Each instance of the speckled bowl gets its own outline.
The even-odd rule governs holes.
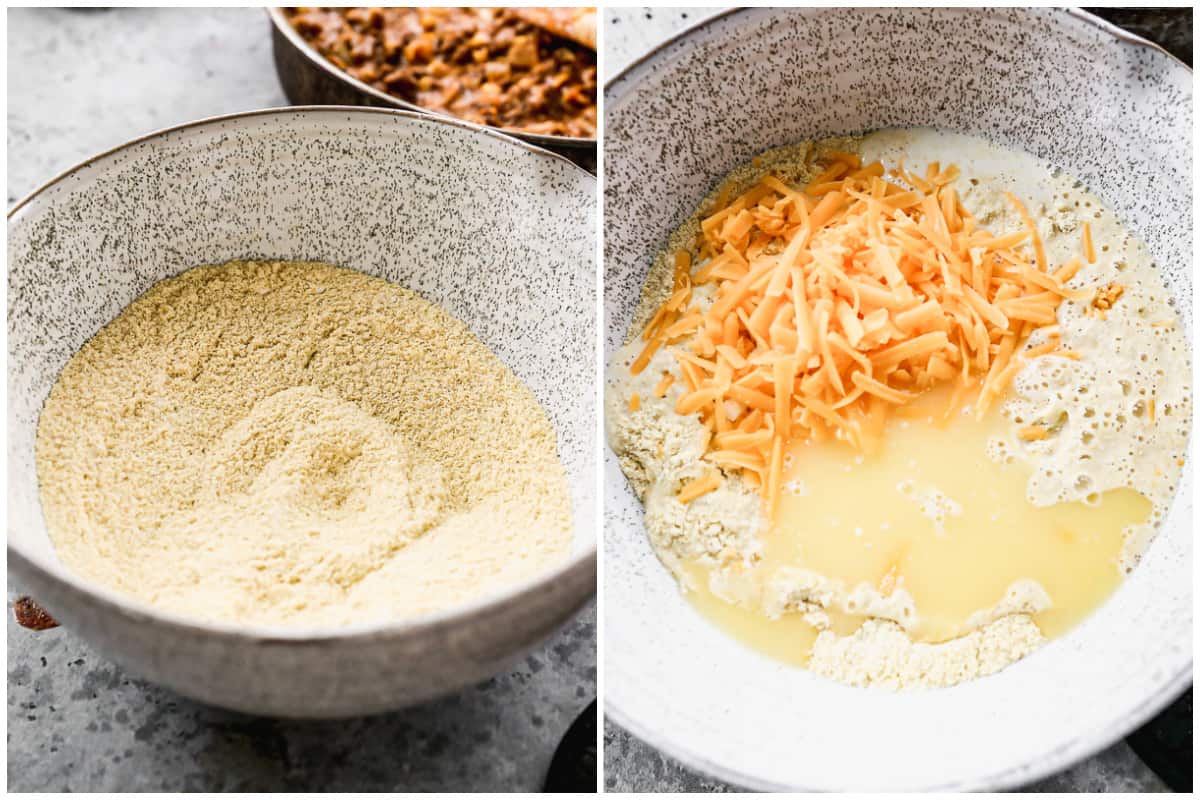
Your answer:
[[[896,126],[933,126],[984,136],[1048,159],[1087,183],[1149,245],[1190,328],[1192,248],[1191,71],[1165,53],[1086,14],[1053,10],[899,9],[756,9],[736,11],[711,19],[673,39],[612,80],[606,91],[605,170],[605,339],[609,354],[624,338],[652,255],[723,174],[766,148],[811,138]],[[1140,566],[1105,605],[1070,633],[997,675],[949,689],[904,693],[848,688],[772,661],[730,640],[688,606],[649,549],[638,504],[610,452],[605,465],[605,689],[607,714],[637,735],[695,768],[737,784],[760,789],[959,790],[1014,786],[1058,770],[1116,740],[1151,715],[1190,682],[1192,663],[1192,546],[1190,469],[1164,527]]]
[[[272,46],[277,75],[288,99],[294,103],[309,105],[331,103],[338,104],[376,106],[409,110],[440,116],[449,116],[403,100],[360,81],[337,67],[323,56],[300,35],[285,18],[282,7],[271,7],[267,11],[272,27]],[[566,153],[581,149],[595,149],[596,138],[570,137],[535,133],[514,129],[502,129],[505,133],[542,146],[561,149]]]
[[[293,717],[332,717],[396,709],[471,684],[499,671],[562,625],[595,591],[595,179],[564,159],[478,126],[400,111],[325,107],[258,111],[201,121],[148,135],[69,170],[16,205],[9,215],[8,564],[23,589],[96,649],[140,674],[194,698],[241,711]],[[575,540],[569,559],[535,580],[459,608],[412,621],[317,630],[201,624],[151,608],[73,575],[58,562],[46,534],[38,499],[34,455],[36,421],[50,387],[68,358],[94,333],[155,282],[194,266],[241,258],[316,260],[350,266],[413,289],[463,321],[533,390],[556,429],[572,492]]]

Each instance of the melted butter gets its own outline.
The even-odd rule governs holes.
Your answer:
[[[1002,464],[986,455],[988,439],[1006,436],[1013,425],[997,410],[998,402],[982,421],[960,412],[942,421],[949,392],[937,389],[902,410],[889,421],[880,452],[866,457],[841,442],[793,442],[789,448],[778,515],[764,542],[763,560],[747,575],[760,586],[781,566],[803,567],[840,582],[849,590],[863,582],[885,593],[892,582],[913,597],[919,621],[908,631],[915,641],[940,642],[968,633],[970,615],[993,608],[1016,580],[1034,579],[1048,594],[1053,605],[1033,618],[1047,638],[1063,633],[1098,606],[1121,581],[1118,560],[1126,527],[1146,521],[1152,505],[1141,494],[1125,488],[1097,495],[1092,503],[1065,503],[1037,509],[1025,498],[1032,467],[1018,460]],[[705,568],[693,564],[686,567],[695,588],[687,597],[703,615],[744,643],[788,663],[805,664],[817,631],[794,613],[772,621],[759,610],[729,604],[709,591]],[[841,635],[853,632],[865,617],[833,613],[832,628]]]
[[[684,566],[684,570],[692,580],[685,596],[693,607],[709,621],[726,633],[749,647],[781,661],[798,666],[806,666],[809,654],[818,634],[817,630],[797,615],[788,614],[776,619],[769,618],[759,610],[754,610],[728,602],[716,596],[708,587],[708,569],[695,563]]]

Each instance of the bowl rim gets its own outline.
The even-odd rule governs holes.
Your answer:
[[[1105,730],[1092,731],[1037,759],[984,775],[975,776],[967,782],[906,787],[903,791],[940,792],[1007,788],[1039,780],[1064,769],[1110,746],[1147,721],[1180,695],[1191,682],[1194,658],[1189,658],[1186,663],[1160,683],[1156,690],[1123,718]],[[676,744],[625,710],[605,692],[604,711],[607,717],[644,742],[682,763],[707,775],[748,790],[768,792],[827,791],[831,788],[776,783],[714,762],[703,755]],[[621,85],[677,44],[701,34],[726,19],[760,12],[762,7],[736,7],[711,14],[682,29],[630,62],[604,83],[605,104],[626,90]],[[1191,73],[1193,69],[1159,45],[1079,8],[1044,8],[1051,13],[1064,14],[1096,27],[1112,36],[1118,45],[1142,47],[1156,51]],[[774,8],[778,12],[808,16],[836,9],[809,7]],[[1027,14],[1034,8],[1024,7]]]
[[[384,102],[394,107],[423,114],[464,121],[453,115],[403,100],[373,87],[335,66],[310,45],[283,16],[283,7],[269,6],[265,10],[274,28],[302,55],[313,65],[331,77],[365,95]],[[555,147],[580,148],[595,148],[599,140],[595,137],[574,137],[526,132],[519,129],[494,126],[480,126],[532,142]],[[597,98],[597,112],[602,108]]]
[[[452,629],[461,622],[521,604],[549,586],[590,579],[594,595],[599,538],[579,551],[570,553],[551,568],[504,589],[443,610],[408,619],[359,622],[343,626],[290,626],[236,623],[219,620],[206,621],[156,607],[76,575],[60,563],[44,560],[13,540],[6,534],[7,556],[21,566],[84,595],[133,620],[160,622],[196,635],[226,636],[265,643],[302,645],[351,639],[380,639]],[[318,114],[347,114],[404,119],[407,123],[442,125],[494,139],[508,146],[516,146],[534,156],[555,160],[595,185],[597,177],[565,157],[496,129],[443,115],[438,116],[405,110],[365,106],[318,105],[266,108],[207,117],[158,129],[103,151],[63,171],[25,195],[6,214],[10,228],[34,200],[72,175],[128,148],[186,130],[256,117],[304,116]]]
[[[234,112],[204,117],[155,129],[108,148],[61,171],[29,192],[12,205],[6,214],[10,222],[18,212],[38,195],[80,170],[100,160],[132,146],[182,130],[207,124],[224,122],[246,117],[285,115],[289,113],[334,113],[375,114],[405,118],[416,122],[427,121],[465,129],[472,132],[489,136],[539,155],[560,161],[596,182],[597,176],[563,155],[520,138],[505,130],[472,122],[447,115],[435,114],[422,110],[368,106],[322,104],[318,105],[296,105],[278,106]]]
[[[620,70],[605,81],[604,90],[606,94],[643,64],[656,57],[665,49],[693,35],[725,18],[753,11],[755,7],[733,7],[708,15],[685,27],[628,63]],[[1158,44],[1135,34],[1090,12],[1077,7],[1040,7],[1049,12],[1069,15],[1109,33],[1116,39],[1130,45],[1155,50],[1192,73],[1193,68]],[[790,8],[792,12],[807,14],[818,11],[827,11],[836,9],[798,6]],[[968,10],[985,10],[978,7],[964,7]],[[1028,11],[1039,7],[1023,7]]]

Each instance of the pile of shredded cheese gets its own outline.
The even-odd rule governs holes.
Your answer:
[[[638,375],[663,346],[670,349],[679,371],[665,371],[653,392],[661,398],[677,379],[687,382],[674,410],[681,415],[698,414],[711,433],[704,458],[717,468],[682,487],[677,498],[684,504],[721,486],[721,473],[738,474],[765,497],[768,518],[773,518],[779,491],[784,446],[792,437],[836,437],[867,453],[877,448],[887,414],[938,383],[958,382],[947,416],[978,388],[977,413],[982,415],[1024,365],[1017,349],[1034,330],[1046,327],[1047,342],[1023,352],[1026,359],[1050,352],[1069,357],[1057,338],[1056,310],[1063,299],[1077,294],[1064,286],[1082,266],[1077,257],[1051,270],[1035,223],[1018,198],[1008,194],[1026,229],[1004,236],[992,236],[962,205],[952,184],[960,170],[931,163],[924,177],[904,171],[902,163],[888,173],[879,161],[864,165],[857,154],[829,150],[818,165],[823,171],[800,192],[770,174],[731,201],[727,187],[702,223],[695,249],[700,258],[695,272],[687,249],[676,252],[673,291],[641,335],[646,345],[629,370]],[[1087,225],[1083,226],[1083,258],[1095,260]],[[712,303],[704,308],[695,289],[709,284]]]

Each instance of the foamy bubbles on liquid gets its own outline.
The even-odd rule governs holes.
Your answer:
[[[804,481],[798,479],[794,479],[784,484],[783,488],[785,492],[793,496],[800,497],[807,497],[810,493],[810,489]]]
[[[919,491],[916,484],[912,479],[906,479],[897,483],[896,489],[904,497],[917,503],[922,514],[931,521],[937,534],[945,535],[945,524],[947,517],[955,517],[962,516],[963,510],[961,505],[936,487],[929,487]]]
[[[1123,487],[1133,488],[1152,501],[1151,524],[1158,524],[1168,507],[1186,448],[1188,426],[1178,411],[1191,405],[1185,346],[1159,279],[1141,245],[1126,237],[1116,260],[1084,269],[1070,287],[1099,289],[1116,282],[1124,289],[1118,299],[1101,314],[1091,307],[1091,296],[1062,303],[1058,314],[1063,348],[1079,353],[1078,361],[1051,354],[1031,359],[1014,379],[1013,397],[1004,408],[1016,425],[1040,424],[1052,432],[1047,438],[1029,442],[989,442],[988,456],[1001,461],[1024,453],[1036,465],[1026,492],[1030,503],[1042,507],[1061,502],[1098,503],[1105,491]],[[1137,553],[1122,554],[1126,566]]]

